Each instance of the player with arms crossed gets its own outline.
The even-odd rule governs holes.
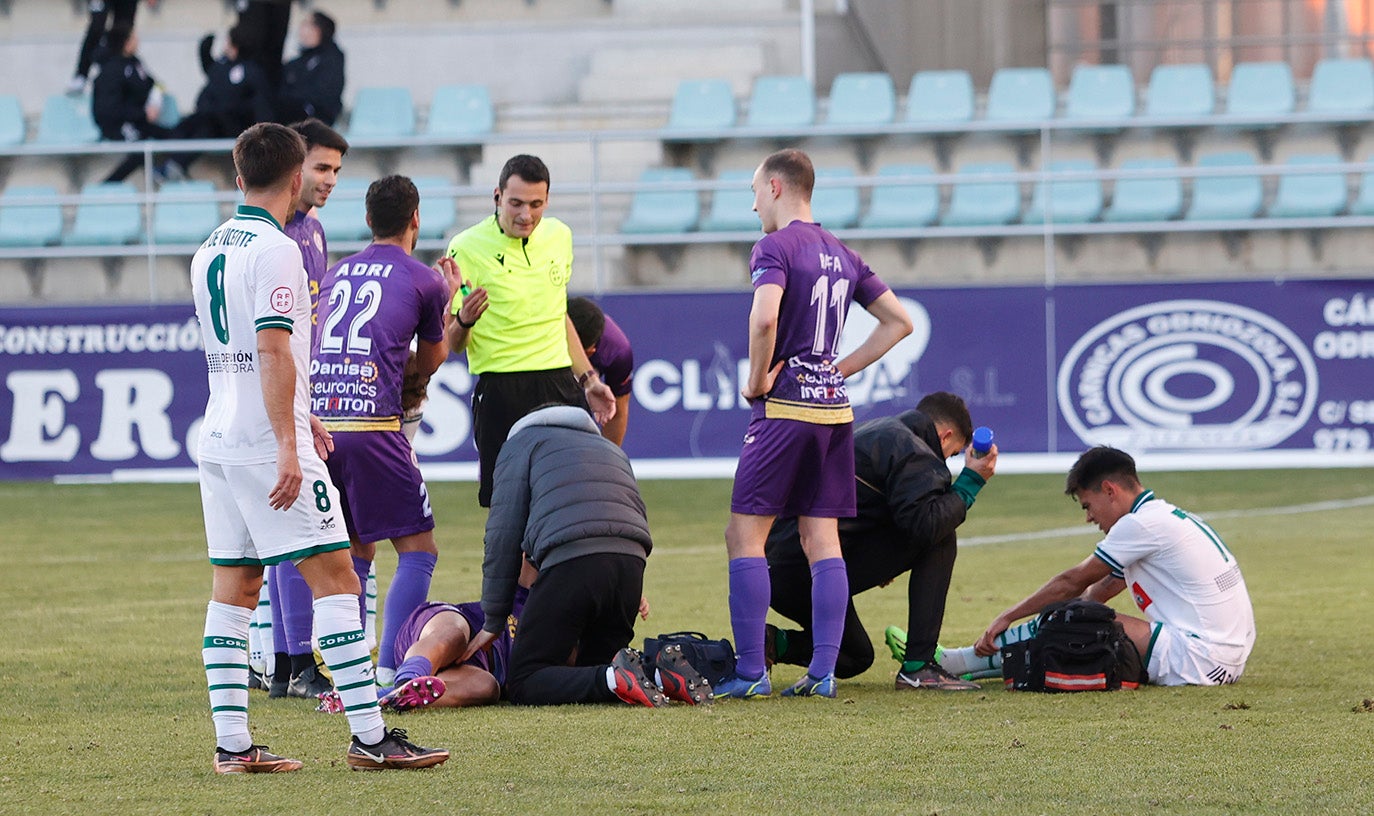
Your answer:
[[[811,567],[814,646],[807,674],[783,692],[785,696],[837,696],[834,672],[849,599],[849,590],[836,519],[855,515],[856,502],[853,415],[843,380],[875,361],[912,331],[912,323],[897,298],[855,253],[811,219],[811,198],[815,175],[808,155],[791,148],[768,156],[753,174],[754,206],[766,235],[754,246],[750,266],[755,294],[749,320],[749,377],[741,393],[754,407],[735,476],[726,541],[729,560],[729,603],[738,659],[735,675],[716,688],[716,696],[744,698],[771,694],[764,653],[765,620],[770,601],[770,580],[764,544],[776,516],[797,516],[801,543]],[[879,320],[871,335],[851,354],[836,360],[845,318],[854,300]]]
[[[248,727],[248,628],[261,586],[264,566],[291,560],[312,589],[315,632],[324,658],[345,701],[352,739],[345,758],[354,769],[416,768],[437,765],[448,759],[448,751],[416,747],[399,728],[387,731],[376,702],[371,665],[357,613],[358,580],[348,561],[347,543],[336,522],[338,499],[321,456],[328,454],[329,436],[308,413],[309,296],[301,254],[281,229],[300,190],[305,147],[298,133],[277,124],[258,124],[244,131],[234,144],[233,159],[245,203],[200,246],[191,263],[193,294],[207,358],[210,397],[198,441],[198,467],[209,555],[213,568],[212,599],[208,605],[202,650],[217,741],[214,768],[217,773],[287,772],[303,765],[253,744]]]

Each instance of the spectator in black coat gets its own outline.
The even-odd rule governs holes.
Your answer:
[[[282,76],[282,62],[286,39],[288,34],[292,0],[236,0],[235,5],[238,16],[237,27],[243,32],[246,49],[251,52],[248,58],[258,63],[265,75],[270,87],[279,87]]]
[[[89,0],[89,23],[80,49],[75,72],[67,87],[67,93],[78,96],[84,89],[92,66],[102,63],[107,56],[119,54],[119,49],[111,45],[108,39],[108,30],[121,27],[133,28],[139,0]],[[156,7],[156,0],[146,0],[150,7]]]
[[[156,123],[162,104],[162,94],[155,81],[146,71],[137,55],[138,39],[136,32],[130,26],[116,26],[107,34],[106,42],[111,54],[102,64],[93,85],[92,115],[105,140],[135,142],[144,140],[170,138],[171,130]],[[104,181],[122,181],[143,162],[142,154],[134,153],[128,155]]]
[[[298,29],[298,37],[301,50],[299,57],[285,64],[277,104],[277,122],[288,123],[314,117],[332,126],[341,113],[344,82],[345,56],[334,41],[335,21],[323,12],[315,11],[304,19]]]

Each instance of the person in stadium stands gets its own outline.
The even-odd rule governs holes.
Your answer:
[[[615,416],[602,427],[602,435],[622,447],[627,429],[634,363],[633,352],[628,339],[618,325],[593,301],[583,296],[568,299],[567,311],[590,363],[596,370],[601,380],[608,385],[615,398]]]
[[[950,675],[937,661],[936,651],[957,550],[956,531],[983,486],[996,470],[997,449],[978,459],[966,454],[973,427],[965,401],[945,391],[925,396],[913,410],[860,424],[854,435],[857,513],[839,520],[839,535],[848,577],[850,595],[836,669],[837,678],[853,677],[867,670],[874,661],[873,645],[857,613],[851,596],[887,584],[909,571],[907,632],[893,643],[894,657],[903,664],[896,678],[896,689],[977,690],[979,686]],[[766,547],[771,585],[771,608],[802,625],[802,630],[781,630],[768,625],[767,651],[780,663],[807,665],[812,657],[811,578],[796,518],[781,518],[774,522]],[[952,478],[945,459],[965,449],[965,467],[956,480]],[[890,634],[902,635],[894,626]]]
[[[897,298],[857,255],[812,220],[813,165],[805,152],[789,148],[769,155],[753,176],[754,206],[766,235],[753,248],[750,269],[755,294],[749,320],[749,375],[740,393],[754,406],[734,480],[730,520],[725,533],[729,564],[729,604],[738,657],[735,677],[723,680],[718,695],[745,698],[772,693],[765,665],[765,623],[771,593],[764,544],[775,516],[798,516],[799,533],[812,573],[813,652],[806,674],[783,693],[788,696],[836,696],[835,669],[849,592],[836,519],[855,514],[853,418],[843,380],[866,367],[912,331],[912,322]],[[843,321],[853,300],[869,311],[879,322],[857,350],[837,360]]]
[[[322,458],[329,455],[330,436],[308,412],[309,295],[299,252],[281,228],[299,194],[305,147],[299,135],[284,126],[267,123],[247,129],[236,141],[232,156],[245,203],[199,247],[191,263],[193,296],[207,358],[209,398],[198,441],[198,467],[208,552],[214,574],[201,649],[217,743],[212,767],[218,774],[298,771],[302,762],[273,754],[253,742],[248,725],[248,630],[261,585],[264,565],[295,561],[313,591],[315,630],[325,659],[339,688],[353,737],[345,755],[350,768],[373,769],[431,767],[447,760],[448,751],[416,747],[401,730],[387,730],[375,698],[373,670],[357,613],[358,580],[346,558],[348,543],[336,524],[339,499]]]
[[[299,246],[308,281],[313,335],[318,329],[316,305],[321,283],[328,268],[327,244],[322,226],[311,210],[325,205],[337,181],[348,143],[342,136],[319,120],[309,119],[291,126],[305,141],[306,155],[302,169],[303,182],[290,218],[282,231]],[[277,649],[274,673],[268,688],[271,697],[297,697],[313,699],[332,687],[317,668],[312,645],[311,594],[298,569],[288,561],[269,568],[267,575],[272,625]]]
[[[464,660],[495,641],[509,617],[524,560],[539,572],[520,616],[519,632],[511,649],[506,691],[513,704],[538,705],[619,701],[653,707],[664,705],[669,697],[693,704],[710,702],[710,686],[678,652],[661,652],[655,666],[662,688],[647,676],[641,654],[628,647],[642,600],[643,571],[652,543],[644,507],[628,458],[618,446],[603,437],[585,407],[554,404],[536,409],[515,423],[497,461],[491,506],[486,525],[482,596],[483,628],[470,642]]]
[[[334,20],[323,12],[315,11],[305,17],[298,28],[298,37],[301,50],[298,57],[286,63],[282,70],[282,78],[277,97],[277,121],[290,122],[309,117],[317,118],[328,125],[333,125],[342,111],[342,97],[345,80],[345,56],[333,39],[336,29]]]
[[[102,62],[101,53],[102,46],[109,55],[117,55],[121,49],[114,46],[106,39],[109,30],[120,27],[132,29],[137,15],[138,0],[90,0],[88,25],[80,47],[75,72],[67,87],[68,95],[80,95],[85,88],[92,66]],[[158,0],[145,0],[150,7],[155,7]]]
[[[1049,603],[1079,597],[1104,603],[1127,588],[1145,617],[1117,616],[1145,662],[1149,683],[1161,685],[1215,685],[1235,682],[1242,674],[1256,637],[1253,608],[1236,558],[1213,529],[1196,516],[1161,499],[1141,485],[1132,456],[1115,448],[1098,446],[1083,453],[1068,472],[1065,491],[1084,509],[1087,522],[1096,525],[1106,536],[1086,559],[1049,580],[1041,588],[997,616],[973,647],[945,651],[943,661],[948,671],[982,676],[1000,673],[1000,647],[1034,636],[1034,621],[1012,627],[1014,621],[1038,613]]]
[[[279,86],[283,71],[283,56],[290,23],[291,0],[236,0],[235,7],[238,14],[237,25],[244,31],[249,47],[249,58],[260,66],[269,86],[274,89]]]
[[[206,83],[198,95],[194,112],[182,120],[173,130],[172,138],[185,139],[233,138],[252,124],[273,121],[272,91],[267,79],[258,64],[248,59],[247,35],[240,25],[229,30],[224,55],[217,59],[212,56],[213,36],[208,34],[200,43],[199,54],[202,68],[206,75]],[[158,175],[174,180],[185,177],[189,165],[198,157],[199,153],[183,153],[170,156],[159,166]]]
[[[170,138],[172,131],[156,123],[162,104],[162,93],[137,56],[138,38],[134,29],[126,25],[118,25],[111,29],[106,38],[108,53],[92,86],[92,115],[104,139],[114,141],[135,141]],[[106,182],[122,181],[144,163],[142,153],[131,153],[105,178]]]
[[[456,352],[467,351],[469,370],[479,376],[472,395],[474,438],[479,454],[479,505],[490,507],[494,464],[513,424],[537,405],[553,402],[571,405],[589,405],[597,422],[604,424],[614,418],[615,397],[588,361],[566,309],[566,291],[573,267],[572,231],[557,218],[543,216],[549,199],[550,175],[543,161],[532,155],[516,155],[504,164],[494,196],[496,213],[453,237],[447,252],[472,288],[452,308],[455,318],[448,326],[449,347]]]
[[[390,539],[398,555],[397,570],[384,602],[382,635],[379,641],[378,681],[390,686],[396,664],[392,647],[401,624],[427,597],[438,554],[433,532],[435,525],[427,488],[401,427],[401,392],[412,340],[418,344],[413,364],[424,379],[430,376],[448,356],[444,333],[448,305],[457,293],[456,269],[450,277],[412,258],[420,223],[420,197],[412,181],[404,176],[389,176],[371,183],[366,196],[366,217],[373,235],[372,243],[361,252],[340,261],[325,276],[318,302],[319,324],[312,353],[312,411],[334,435],[335,451],[326,464],[341,496],[341,512],[349,533],[356,571],[363,585],[374,560],[376,541]]]

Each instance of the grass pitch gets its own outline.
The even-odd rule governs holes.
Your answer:
[[[435,771],[358,774],[346,770],[344,719],[314,713],[305,701],[250,697],[255,740],[308,763],[299,774],[218,778],[209,771],[213,737],[198,649],[209,582],[196,486],[64,486],[7,483],[0,487],[0,588],[9,617],[0,654],[1,813],[650,813],[1366,813],[1374,810],[1369,758],[1374,745],[1374,690],[1369,653],[1374,637],[1369,531],[1374,525],[1374,471],[1337,470],[1146,475],[1160,496],[1208,517],[1241,561],[1255,607],[1260,636],[1244,677],[1236,686],[1056,696],[1008,693],[989,681],[981,693],[893,693],[894,663],[883,656],[882,627],[905,620],[905,579],[859,597],[858,606],[881,655],[869,673],[842,684],[839,700],[761,700],[652,711],[614,706],[421,712],[389,719],[422,744],[452,748],[454,759]],[[971,642],[993,615],[1087,553],[1097,540],[1055,476],[1000,476],[984,490],[966,523],[942,640],[952,646]],[[657,544],[645,576],[653,614],[638,636],[689,628],[728,636],[724,545],[728,482],[646,482],[644,491]],[[431,484],[442,554],[431,597],[462,602],[479,596],[482,522],[472,484]],[[1002,543],[977,543],[988,538],[1070,527],[1077,532]],[[394,570],[395,555],[380,547],[383,580]],[[774,686],[793,681],[797,667],[777,667]]]

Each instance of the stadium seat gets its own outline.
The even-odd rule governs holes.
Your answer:
[[[890,74],[872,72],[868,73],[846,73],[838,75],[832,84],[826,123],[833,125],[859,126],[888,124],[894,119],[896,111],[896,98],[895,89]]]
[[[329,241],[353,241],[370,239],[371,232],[366,222],[365,195],[370,182],[364,179],[350,178],[340,178],[326,205],[318,210],[317,213]]]
[[[1000,122],[1032,122],[1051,118],[1055,115],[1056,103],[1054,84],[1049,71],[1043,68],[1003,68],[996,71],[988,91],[986,120]]]
[[[0,96],[0,146],[13,146],[21,144],[25,137],[25,125],[23,113],[17,96],[6,94]]]
[[[432,176],[417,176],[411,179],[420,193],[421,205],[421,219],[419,235],[420,239],[435,239],[447,237],[453,230],[457,221],[455,196],[445,190],[454,186],[454,182],[447,178]]]
[[[1124,65],[1097,65],[1081,64],[1074,67],[1068,91],[1064,116],[1065,120],[1103,120],[1128,119],[1134,115],[1136,107],[1134,79],[1129,68]]]
[[[92,118],[90,97],[74,97],[58,94],[47,97],[42,111],[35,140],[36,144],[48,146],[90,144],[100,141],[100,133]]]
[[[753,175],[752,171],[723,171],[716,180],[722,182],[736,182],[731,188],[714,190],[710,210],[700,224],[700,230],[704,232],[758,230],[760,225],[758,217],[753,211],[753,193],[750,187]]]
[[[1368,172],[1361,175],[1360,186],[1355,200],[1351,206],[1350,215],[1367,216],[1374,215],[1374,172]]]
[[[977,176],[983,175],[1015,173],[1015,169],[1009,162],[972,163],[959,170],[960,179],[954,184],[949,206],[940,224],[947,226],[963,226],[1008,224],[1014,222],[1020,214],[1021,197],[1018,183],[1012,180],[992,181],[976,181]]]
[[[215,188],[212,182],[205,181],[166,182],[158,191],[154,206],[152,236],[155,244],[200,244],[222,221],[219,205],[213,199]]]
[[[1307,110],[1314,113],[1333,114],[1367,114],[1374,110],[1374,66],[1368,58],[1353,59],[1328,59],[1320,61],[1315,67],[1309,89]]]
[[[1248,219],[1258,216],[1263,204],[1263,187],[1260,175],[1254,174],[1230,176],[1202,176],[1194,179],[1192,201],[1185,216],[1186,221]],[[1196,164],[1198,168],[1224,168],[1245,167],[1258,169],[1255,157],[1247,152],[1237,151],[1210,154],[1199,158]]]
[[[680,82],[675,93],[667,126],[670,130],[725,129],[734,127],[737,121],[736,104],[729,81],[721,79],[685,80]]]
[[[1226,114],[1238,116],[1285,116],[1293,113],[1295,106],[1295,94],[1292,73],[1288,64],[1284,62],[1249,62],[1236,65],[1232,73],[1227,96]],[[1250,129],[1274,127],[1268,123],[1241,126]]]
[[[865,228],[894,228],[930,226],[938,219],[940,199],[938,187],[935,183],[885,182],[875,184],[872,189],[869,208],[859,224]],[[934,175],[932,169],[924,165],[901,165],[886,165],[876,172],[879,177],[926,176]]]
[[[155,123],[160,126],[168,128],[175,128],[182,118],[178,104],[175,97],[169,93],[164,93],[161,108]]]
[[[1096,220],[1101,213],[1103,204],[1103,193],[1101,181],[1095,178],[1083,178],[1038,182],[1033,190],[1031,203],[1023,219],[1024,224],[1045,224],[1047,212],[1054,223],[1086,223]],[[1093,171],[1097,166],[1089,159],[1051,161],[1048,169],[1052,173]]]
[[[137,242],[142,236],[142,203],[132,199],[139,192],[128,182],[89,183],[83,187],[71,231],[65,236],[64,243],[71,245],[121,245]],[[109,202],[112,197],[129,197],[127,201]]]
[[[756,128],[797,128],[811,126],[815,121],[815,97],[812,89],[803,76],[763,76],[757,78],[753,86],[748,113],[748,126]]]
[[[59,242],[62,233],[63,219],[61,208],[57,202],[24,204],[14,203],[16,199],[41,196],[58,196],[57,190],[50,186],[10,186],[0,196],[0,247],[34,247],[51,245]]]
[[[829,229],[843,229],[855,226],[859,220],[860,208],[860,197],[858,187],[852,183],[835,186],[822,186],[818,183],[814,190],[812,198],[812,214],[814,219]],[[854,173],[848,169],[836,168],[817,168],[816,173],[817,182],[823,179],[834,180],[854,179]]]
[[[1182,210],[1183,189],[1181,179],[1172,177],[1123,178],[1116,180],[1112,203],[1104,213],[1103,220],[1112,222],[1157,221],[1171,220],[1179,217]],[[1136,159],[1123,162],[1121,170],[1177,170],[1177,165],[1172,159]]]
[[[641,190],[634,193],[629,214],[621,226],[621,233],[643,234],[648,233],[684,233],[694,229],[700,216],[700,206],[697,192],[693,190]],[[649,168],[641,174],[639,180],[640,184],[653,184],[669,182],[693,182],[693,173],[685,168]]]
[[[1163,64],[1153,68],[1146,95],[1145,116],[1157,118],[1178,118],[1210,116],[1215,111],[1215,90],[1212,69],[1207,64]]]
[[[964,70],[920,71],[913,75],[907,99],[905,122],[927,124],[950,123],[956,124],[970,121],[974,114],[974,89],[970,75]]]
[[[1270,208],[1269,215],[1275,217],[1325,217],[1337,215],[1346,208],[1347,190],[1345,175],[1339,172],[1322,172],[1307,174],[1287,174],[1279,177],[1275,198]],[[1337,154],[1308,154],[1293,156],[1284,163],[1285,168],[1309,165],[1336,165],[1343,161]]]
[[[412,136],[415,132],[415,111],[410,89],[402,87],[367,87],[359,90],[349,118],[348,135],[349,139],[386,139]]]
[[[425,131],[427,135],[456,139],[479,137],[489,134],[495,129],[494,112],[488,88],[484,85],[447,85],[437,89],[432,97]]]

